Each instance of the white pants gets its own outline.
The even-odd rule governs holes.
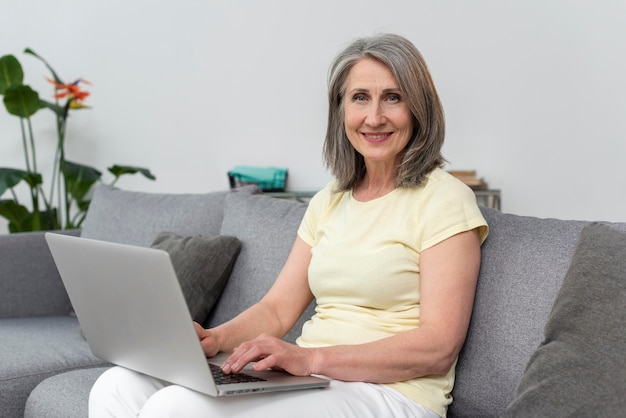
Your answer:
[[[332,381],[329,388],[247,395],[223,398],[215,398],[175,385],[170,385],[157,379],[119,367],[114,367],[100,376],[91,391],[89,402],[89,414],[90,418],[111,417],[119,418],[128,417],[182,417],[186,418],[201,417],[270,417],[274,418],[289,417],[310,418],[331,417],[377,418],[390,417],[419,417],[438,418],[436,414],[385,386],[367,383]]]

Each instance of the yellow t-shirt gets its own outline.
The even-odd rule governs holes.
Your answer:
[[[316,298],[316,313],[304,326],[296,344],[305,347],[314,347],[364,343],[388,337],[419,326],[420,288],[419,260],[420,252],[460,232],[479,228],[481,242],[487,237],[488,227],[477,205],[474,193],[460,181],[441,169],[435,169],[429,175],[423,186],[411,188],[398,188],[384,196],[367,202],[361,202],[354,199],[351,192],[333,193],[335,182],[330,183],[312,198],[297,235],[312,247],[312,257],[309,269],[309,285]],[[388,385],[413,400],[445,417],[454,380],[454,367],[445,375],[424,377]]]

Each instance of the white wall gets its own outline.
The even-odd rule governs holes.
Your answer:
[[[227,188],[226,172],[236,164],[271,165],[289,168],[289,189],[312,190],[322,187],[329,178],[320,158],[326,118],[326,78],[328,66],[335,53],[352,38],[382,31],[395,32],[410,37],[426,57],[446,108],[448,136],[444,151],[451,169],[477,169],[492,187],[503,189],[503,211],[534,216],[585,219],[623,220],[626,207],[625,146],[626,76],[626,1],[541,0],[517,1],[482,0],[416,1],[334,0],[298,1],[208,0],[146,1],[32,0],[0,4],[0,55],[14,53],[25,67],[26,80],[44,96],[51,92],[43,79],[46,68],[21,50],[29,46],[48,59],[63,78],[84,77],[93,83],[88,103],[94,108],[73,113],[69,127],[68,157],[103,169],[114,163],[148,166],[158,177],[156,183],[131,177],[118,184],[125,189],[161,192],[200,192]],[[0,109],[0,166],[23,166],[18,120]],[[52,115],[44,110],[33,118],[42,159],[54,138]]]

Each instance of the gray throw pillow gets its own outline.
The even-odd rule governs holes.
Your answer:
[[[626,409],[626,235],[600,223],[591,223],[584,228],[579,239],[573,259],[554,304],[544,332],[545,338],[530,360],[517,388],[514,399],[507,409],[505,417],[621,417]]]
[[[223,203],[228,191],[192,194],[149,193],[123,190],[101,184],[95,188],[91,204],[82,228],[81,236],[94,239],[148,247],[156,235],[163,231],[170,231],[183,236],[190,236],[200,234],[208,236],[218,235],[223,217]],[[243,193],[249,193],[247,188]]]
[[[168,232],[159,233],[151,247],[167,251],[180,283],[182,291],[193,319],[199,323],[203,323],[220,296],[228,279],[241,247],[240,241],[232,236],[218,236],[210,237],[202,236],[184,237]]]

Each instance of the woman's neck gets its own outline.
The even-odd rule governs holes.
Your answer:
[[[373,174],[367,171],[364,177],[358,185],[354,188],[352,193],[354,198],[359,201],[366,202],[383,196],[391,192],[396,188],[395,177],[395,171],[392,173],[383,173]]]

